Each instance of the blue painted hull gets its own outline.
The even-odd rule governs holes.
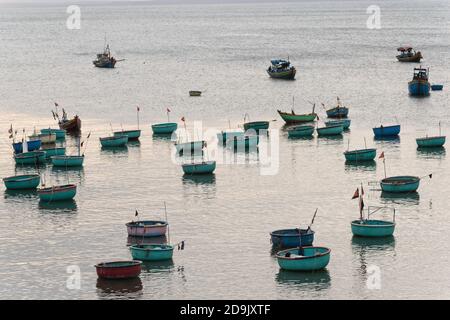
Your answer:
[[[345,131],[349,129],[351,124],[351,120],[349,119],[343,119],[341,120],[336,120],[326,121],[325,124],[328,128],[328,126],[342,125]]]
[[[312,136],[314,132],[315,129],[314,126],[310,126],[304,125],[306,126],[297,126],[289,129],[288,132],[288,136],[291,137],[303,137]]]
[[[51,159],[53,166],[58,167],[78,167],[83,165],[84,160],[84,156],[52,156]]]
[[[61,201],[70,200],[74,198],[76,194],[77,189],[75,185],[67,185],[65,186],[59,186],[47,188],[38,189],[38,193],[40,200],[46,202]]]
[[[140,245],[134,245],[130,246],[130,251],[132,256],[134,260],[147,261],[159,261],[168,260],[172,259],[174,246],[166,244],[142,244]]]
[[[430,93],[430,85],[428,81],[420,80],[413,80],[408,83],[408,86],[409,94],[413,96],[428,96]]]
[[[398,136],[400,132],[401,128],[401,126],[399,125],[395,125],[393,126],[382,126],[374,128],[373,127],[373,132],[376,138],[387,137],[391,137]]]
[[[359,150],[355,150],[343,152],[346,159],[346,161],[352,162],[367,161],[372,161],[375,159],[376,155],[376,149],[363,149]]]
[[[413,176],[397,176],[395,177],[390,177],[382,180],[380,184],[381,188],[383,192],[399,193],[403,193],[414,192],[418,189],[420,182],[420,178]]]
[[[216,161],[205,161],[207,162],[199,163],[194,163],[184,164],[183,163],[182,168],[185,174],[209,174],[213,173],[216,168]]]
[[[64,155],[66,151],[66,148],[64,147],[60,147],[62,148],[57,148],[45,149],[41,150],[44,151],[46,154],[46,158],[48,159],[54,156],[57,156]]]
[[[329,118],[345,118],[348,116],[349,110],[348,108],[344,107],[335,107],[335,108],[327,110],[326,113]]]
[[[274,246],[278,246],[282,247],[291,248],[300,246],[300,241],[302,246],[312,246],[314,239],[314,231],[310,230],[308,233],[306,229],[282,229],[283,230],[277,230],[270,233],[271,241]],[[299,235],[299,230],[300,230],[300,238]]]
[[[327,248],[323,247],[303,247],[303,255],[299,255],[299,248],[295,248],[282,251],[278,252],[276,256],[279,265],[281,269],[285,270],[298,271],[312,271],[324,269],[328,265],[330,258],[330,254],[331,250]],[[286,257],[286,254],[291,255]]]
[[[24,153],[14,155],[14,157],[16,164],[28,164],[33,165],[41,163],[45,163],[45,152],[41,151],[34,151],[30,152]]]
[[[366,237],[388,237],[393,235],[395,228],[395,224],[394,222],[378,220],[354,220],[351,224],[351,228],[352,232],[355,236]]]
[[[445,144],[446,138],[445,136],[441,136],[437,137],[430,137],[420,138],[416,139],[416,140],[418,147],[422,148],[431,147],[441,147]]]
[[[323,136],[340,135],[343,133],[344,127],[341,125],[336,125],[332,126],[329,126],[315,129],[317,130],[318,136]]]
[[[156,124],[152,125],[152,129],[154,134],[171,134],[175,131],[177,130],[177,123],[159,123],[161,124]]]
[[[431,85],[431,89],[434,91],[438,91],[443,90],[443,85],[442,85],[434,84],[436,85]]]
[[[52,129],[48,128],[50,129],[41,129],[41,134],[49,135],[50,134],[55,134],[57,140],[58,139],[65,139],[66,133],[66,131],[62,129]]]
[[[35,189],[39,185],[40,181],[40,175],[36,174],[32,174],[34,175],[22,175],[4,178],[3,180],[6,188],[9,190],[14,190]]]
[[[128,136],[124,135],[117,135],[113,137],[101,138],[100,139],[100,140],[102,147],[121,147],[126,145],[128,141]]]
[[[39,150],[41,146],[41,140],[30,140],[32,141],[27,141],[28,151],[29,152],[37,150]],[[17,154],[22,153],[23,151],[23,146],[22,142],[18,142],[20,143],[13,143],[14,152]]]

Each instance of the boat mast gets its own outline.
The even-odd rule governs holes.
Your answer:
[[[170,245],[170,228],[167,217],[167,212],[166,203],[164,200],[165,219],[167,224],[168,236],[168,242]]]

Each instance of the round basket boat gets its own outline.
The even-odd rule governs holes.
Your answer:
[[[109,279],[125,279],[138,277],[140,275],[142,262],[132,260],[134,261],[120,261],[106,262],[102,262],[96,265],[95,266],[97,272],[98,278]]]
[[[314,240],[314,236],[315,232],[310,229],[301,229],[295,228],[297,229],[286,229],[276,230],[270,233],[271,241],[274,246],[286,247],[287,248],[297,247],[301,245],[306,246],[312,246]]]
[[[360,220],[355,220],[351,222],[351,228],[352,232],[355,236],[366,237],[385,237],[392,236],[394,232],[395,228],[395,222],[379,220],[362,220],[358,219]]]
[[[330,259],[330,255],[331,249],[324,247],[314,247],[313,246],[309,247],[293,248],[278,252],[276,256],[279,265],[281,269],[285,270],[298,271],[312,271],[324,269],[328,264]]]
[[[174,247],[168,244],[138,244],[130,246],[131,254],[134,260],[149,261],[157,261],[168,260],[172,259]]]
[[[382,191],[386,192],[399,193],[414,192],[418,189],[420,182],[420,178],[415,176],[394,176],[396,177],[391,177],[383,179],[380,184]]]
[[[168,223],[164,221],[147,220],[141,221],[130,222],[126,224],[127,230],[129,236],[138,237],[155,237],[164,236],[167,231]]]

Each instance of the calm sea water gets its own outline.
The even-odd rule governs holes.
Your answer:
[[[444,134],[449,131],[448,110],[450,7],[446,1],[378,1],[381,11],[381,30],[366,29],[368,1],[305,1],[282,4],[177,5],[167,6],[125,4],[82,6],[81,30],[69,30],[65,27],[67,15],[65,6],[0,6],[0,89],[0,177],[34,171],[34,168],[15,167],[7,131],[11,123],[20,130],[55,126],[50,110],[54,101],[82,118],[84,136],[92,130],[83,170],[56,170],[49,165],[39,168],[47,184],[76,183],[79,191],[73,203],[40,205],[36,194],[7,193],[2,185],[0,205],[0,299],[107,299],[111,298],[136,299],[238,298],[243,299],[333,299],[450,298],[450,237],[448,160],[445,149],[429,153],[416,150],[415,137],[437,134],[439,120]],[[153,138],[149,124],[166,120],[165,108],[170,107],[173,121],[185,116],[189,129],[200,120],[204,129],[236,127],[247,112],[252,120],[278,120],[270,126],[279,130],[279,167],[276,175],[262,175],[259,153],[239,154],[243,164],[219,165],[213,177],[200,179],[184,178],[180,166],[173,163],[171,141]],[[144,219],[164,219],[164,200],[167,204],[171,243],[186,240],[185,251],[175,251],[172,263],[146,264],[139,280],[123,283],[98,282],[93,264],[106,260],[130,258],[125,223],[133,219],[136,208]],[[332,255],[327,271],[303,274],[280,271],[269,241],[269,233],[275,229],[308,226],[315,208],[320,208],[314,224],[316,244],[331,247]],[[310,111],[309,101],[333,105],[337,96],[351,108],[352,129],[340,139],[289,140],[275,109],[290,109],[293,95],[297,113]],[[385,152],[388,175],[408,174],[422,176],[434,172],[433,180],[423,179],[418,194],[397,198],[382,196],[373,183],[384,176],[382,161],[368,166],[346,166],[342,153],[348,147],[363,148],[365,137],[368,145]],[[357,202],[349,200],[359,183],[365,184],[367,205],[396,207],[397,227],[393,238],[373,243],[351,238],[350,221],[358,217]],[[444,90],[422,100],[409,97],[406,90],[414,65],[395,62],[396,46],[409,43],[422,51],[433,83],[444,83]],[[136,104],[141,107],[140,125],[144,132],[140,142],[118,151],[102,151],[97,138],[110,134],[111,128],[136,128]],[[264,72],[271,58],[288,56],[298,69],[297,81],[271,81]],[[91,65],[96,53],[102,50],[105,33],[115,56],[122,60],[113,71],[97,69]],[[398,120],[403,125],[400,140],[385,142],[373,141],[371,127],[394,122]],[[74,265],[81,269],[81,289],[67,289],[68,267]],[[380,268],[381,289],[369,289],[366,283],[373,266]],[[194,88],[205,91],[201,98],[190,98],[187,93]],[[76,140],[67,138],[68,153],[76,152]],[[318,107],[321,118],[325,118],[323,110]]]

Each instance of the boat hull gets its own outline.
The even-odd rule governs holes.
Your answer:
[[[399,135],[401,128],[401,126],[399,125],[395,125],[393,126],[384,126],[373,128],[373,131],[375,138],[390,137],[394,137]]]
[[[244,129],[245,131],[250,130],[255,130],[258,134],[259,130],[266,130],[268,129],[270,124],[269,121],[257,121],[253,122],[250,122],[244,123]]]
[[[109,148],[118,147],[122,147],[126,145],[128,141],[128,136],[124,135],[117,135],[113,137],[100,138],[100,142],[102,147]]]
[[[388,237],[393,235],[395,228],[395,224],[394,222],[378,220],[355,220],[351,222],[351,228],[353,235],[361,237]]]
[[[204,141],[191,141],[193,142],[181,143],[177,143],[175,144],[176,150],[179,153],[187,153],[191,152],[202,151],[205,146],[206,148],[206,142]]]
[[[341,125],[343,126],[344,130],[348,130],[349,129],[351,124],[351,120],[349,119],[344,119],[340,120],[336,120],[326,121],[325,124],[328,128],[328,126]]]
[[[216,168],[216,161],[208,161],[201,163],[183,164],[182,167],[184,173],[189,175],[196,174],[212,174]]]
[[[331,126],[319,128],[316,129],[318,136],[325,136],[340,135],[343,133],[344,127],[341,125],[333,125],[335,126]]]
[[[384,179],[379,183],[383,192],[396,193],[405,193],[414,192],[418,189],[420,182],[420,178],[413,176],[395,176],[397,177],[392,177]]]
[[[413,80],[408,83],[408,87],[409,93],[412,96],[428,96],[430,93],[430,87],[431,87],[428,81],[422,80]]]
[[[304,256],[292,256],[298,253],[299,249],[297,248],[289,249],[278,252],[276,256],[279,264],[280,268],[284,270],[297,271],[312,271],[324,269],[328,265],[330,258],[330,254],[331,250],[327,248],[323,247],[303,247]],[[291,254],[291,257],[285,257],[286,253]]]
[[[46,155],[47,160],[48,159],[54,156],[58,156],[65,155],[66,149],[65,147],[61,147],[59,148],[53,148],[45,149],[41,150],[44,151]]]
[[[278,79],[292,80],[295,79],[296,71],[296,69],[294,68],[288,70],[276,72],[268,70],[267,71],[268,74],[271,78]]]
[[[327,117],[332,118],[345,118],[348,116],[349,110],[347,107],[336,107],[326,111]]]
[[[40,175],[36,174],[32,174],[34,175],[21,175],[17,176],[9,177],[3,179],[6,189],[11,190],[17,190],[36,189],[40,182]]]
[[[412,56],[398,55],[396,57],[399,62],[412,62],[419,63],[422,58],[421,51],[417,52],[413,55]]]
[[[315,127],[313,126],[299,126],[291,128],[288,131],[288,136],[291,137],[303,137],[312,136],[315,130]]]
[[[76,133],[80,131],[81,129],[81,119],[77,116],[76,116],[72,119],[67,121],[61,122],[59,124],[60,129],[66,130],[66,132],[74,132]]]
[[[166,235],[168,223],[161,221],[138,221],[136,222],[131,222],[126,224],[127,230],[129,236],[138,237],[158,237]]]
[[[60,201],[70,200],[74,198],[77,190],[76,185],[66,185],[64,186],[58,186],[47,188],[42,188],[37,191],[39,197],[41,201],[47,202]]]
[[[346,161],[353,162],[368,161],[372,161],[375,159],[376,155],[376,149],[363,149],[359,150],[355,150],[349,151],[344,152],[344,154]]]
[[[41,134],[47,135],[51,134],[55,134],[57,140],[61,139],[65,139],[66,133],[66,131],[61,129],[53,129],[47,128],[49,129],[41,129]]]
[[[41,146],[41,140],[29,140],[31,141],[27,141],[27,145],[28,149],[29,152],[37,150],[39,150]],[[13,143],[13,148],[15,153],[18,154],[23,152],[23,143],[21,142],[17,142],[19,143]]]
[[[155,124],[151,126],[154,134],[171,134],[175,131],[177,130],[177,123],[162,123],[158,124]]]
[[[429,148],[436,147],[441,147],[445,144],[446,140],[446,137],[444,136],[440,136],[436,137],[430,137],[420,138],[416,139],[416,140],[418,147],[423,148],[424,148],[431,147]]]
[[[201,93],[203,92],[199,91],[189,91],[189,95],[192,96],[197,96],[195,97],[201,96]]]
[[[45,152],[41,151],[34,151],[30,152],[24,153],[14,155],[14,157],[16,164],[33,164],[33,165],[45,162],[46,156]]]
[[[139,139],[141,134],[141,130],[128,130],[126,131],[122,131],[114,132],[114,136],[127,136],[128,138],[128,140],[135,140]]]
[[[52,156],[51,159],[53,166],[58,167],[79,167],[83,165],[84,160],[84,156]]]
[[[439,91],[443,90],[443,85],[439,85],[435,84],[436,85],[431,85],[431,90],[434,91]]]
[[[298,115],[290,113],[286,113],[279,110],[278,109],[278,113],[283,120],[288,124],[301,123],[313,122],[316,119],[317,115],[315,113]]]
[[[142,262],[140,261],[116,261],[114,262],[105,262],[95,265],[97,274],[99,278],[110,279],[125,279],[138,277],[140,275]]]
[[[134,260],[147,261],[159,261],[168,260],[172,259],[173,255],[173,251],[174,247],[172,245],[158,244],[142,244],[140,245],[134,245],[130,246],[130,251],[132,256]]]
[[[310,230],[308,233],[306,229],[284,229],[280,230],[277,230],[270,233],[272,245],[276,246],[290,248],[297,247],[301,245],[304,246],[312,246],[314,239],[314,231]],[[300,238],[299,235],[299,230],[300,232]]]

